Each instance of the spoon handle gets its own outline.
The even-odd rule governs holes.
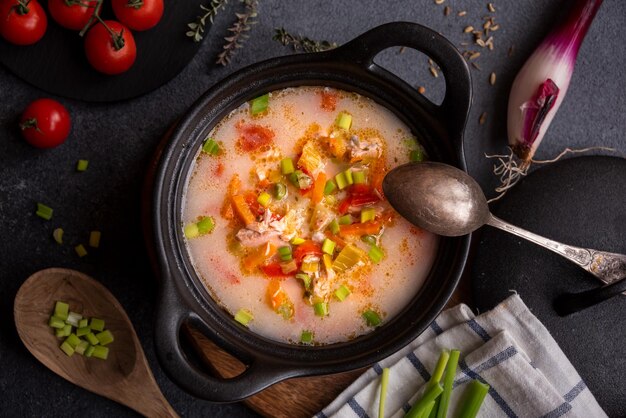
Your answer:
[[[557,253],[578,265],[605,283],[610,284],[626,276],[626,255],[600,251],[568,245],[549,239],[528,231],[524,229],[510,224],[490,214],[486,224],[510,233],[533,242],[538,245]]]

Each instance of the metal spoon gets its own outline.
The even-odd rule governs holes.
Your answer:
[[[610,284],[626,277],[626,255],[606,252],[567,245],[541,236],[510,224],[496,217],[490,213],[486,198],[477,182],[465,172],[453,166],[435,162],[422,162],[402,165],[390,171],[383,180],[383,191],[390,204],[404,217],[410,222],[426,230],[442,236],[461,236],[472,232],[486,224],[521,237],[561,255],[587,271],[605,283]]]

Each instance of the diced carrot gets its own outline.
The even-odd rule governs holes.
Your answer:
[[[381,158],[376,161],[371,168],[371,183],[373,188],[383,197],[382,183],[385,176],[387,172],[387,168],[384,160]]]
[[[357,223],[349,225],[340,225],[339,235],[344,236],[355,235],[359,236],[376,234],[380,231],[381,223],[377,221],[371,221],[363,223]]]
[[[311,195],[311,205],[315,205],[321,201],[324,195],[324,189],[326,181],[326,174],[322,171],[315,180],[313,188]]]
[[[266,243],[256,248],[249,252],[249,254],[244,257],[243,261],[243,265],[246,271],[252,272],[258,267],[265,263],[269,259],[277,252],[277,247],[270,243]]]
[[[249,225],[255,222],[256,218],[249,206],[244,195],[239,194],[232,197],[232,201],[235,211],[244,223],[245,225]]]
[[[331,232],[330,231],[326,231],[325,233],[326,237],[335,242],[338,247],[341,248],[345,247],[347,244],[347,242],[337,235],[335,235]]]
[[[273,278],[268,285],[267,290],[267,295],[270,305],[275,312],[280,314],[286,319],[293,317],[294,311],[293,303],[290,300],[287,294],[282,287],[279,280]]]

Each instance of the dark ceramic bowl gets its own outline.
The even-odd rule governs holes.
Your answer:
[[[153,231],[161,276],[161,282],[156,320],[155,342],[159,360],[170,377],[192,395],[215,402],[237,401],[252,395],[273,384],[291,377],[342,372],[367,366],[399,350],[419,335],[441,311],[454,291],[464,268],[471,236],[441,239],[434,264],[425,283],[413,300],[395,317],[370,333],[347,342],[321,346],[298,346],[273,341],[252,332],[240,325],[211,298],[194,269],[185,246],[181,225],[181,208],[186,181],[198,150],[211,129],[223,118],[243,103],[269,91],[295,86],[322,85],[355,92],[371,98],[392,111],[420,138],[430,158],[465,169],[462,136],[471,100],[470,76],[466,62],[452,44],[432,30],[413,23],[390,23],[371,30],[339,48],[328,52],[287,56],[264,61],[241,70],[217,84],[198,100],[173,130],[156,168],[153,193]],[[441,106],[434,105],[399,78],[373,63],[374,56],[392,46],[404,46],[424,52],[440,66],[446,81],[446,94]],[[219,379],[195,366],[182,349],[180,339],[181,324],[192,324],[218,345],[245,363],[248,367],[243,374],[231,379]]]

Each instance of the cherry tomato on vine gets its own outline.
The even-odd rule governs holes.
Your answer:
[[[18,45],[30,45],[35,43],[43,37],[47,28],[47,18],[44,10],[37,0],[0,0],[0,34],[3,38],[12,43]]]
[[[60,25],[65,28],[78,31],[82,30],[86,26],[94,12],[97,2],[88,0],[48,0],[48,10],[52,18]]]
[[[163,0],[112,0],[112,4],[113,10],[118,20],[124,24],[132,30],[141,31],[147,30],[155,26],[160,20],[163,14],[164,6]]]
[[[88,32],[85,39],[85,53],[90,64],[98,71],[110,75],[114,75],[122,73],[128,70],[134,63],[136,56],[136,46],[134,38],[130,30],[120,23],[116,21],[106,21],[97,23]]]
[[[41,148],[52,148],[61,144],[65,141],[69,134],[71,126],[71,119],[68,111],[62,104],[54,100],[46,98],[42,98],[34,101],[27,106],[20,119],[20,126],[23,136],[27,142],[36,147]]]

